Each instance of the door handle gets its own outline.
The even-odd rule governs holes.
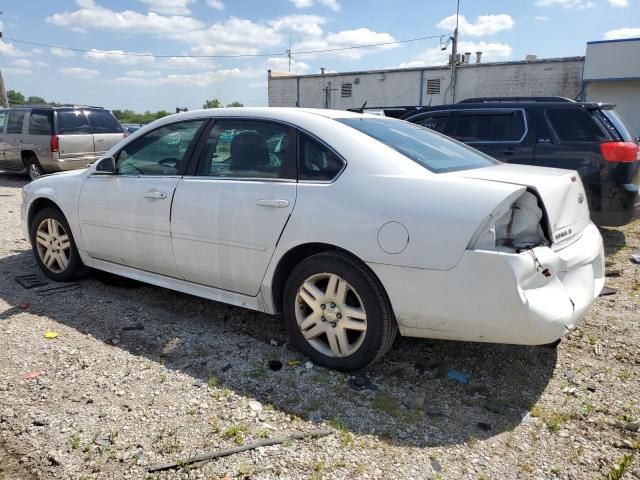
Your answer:
[[[168,195],[164,192],[159,191],[155,190],[150,190],[152,191],[147,191],[144,195],[145,198],[158,199],[165,199]]]
[[[284,199],[260,199],[257,201],[257,205],[260,206],[279,208],[285,208],[289,206],[289,201]]]
[[[515,148],[513,147],[508,147],[501,153],[504,155],[513,155],[515,152]]]

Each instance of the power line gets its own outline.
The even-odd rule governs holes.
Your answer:
[[[168,58],[243,58],[266,57],[324,53],[356,49],[394,45],[430,39],[446,37],[448,35],[429,35],[431,36],[418,37],[410,39],[361,45],[302,51],[289,51],[255,54],[204,55],[172,55],[148,53],[127,52],[119,51],[92,49],[86,49],[63,46],[36,42],[13,38],[5,37],[6,40],[18,43],[41,47],[51,48],[83,53],[99,53],[107,55],[137,57]]]

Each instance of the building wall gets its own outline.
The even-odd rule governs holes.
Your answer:
[[[640,78],[640,39],[624,39],[620,40],[589,42],[587,45],[584,75],[584,80],[620,79],[623,78]]]
[[[612,103],[616,105],[616,111],[621,114],[625,121],[634,131],[636,135],[640,135],[640,80],[627,80],[625,81],[611,81],[591,83],[586,85],[585,96],[585,101]]]
[[[299,107],[344,109],[361,107],[366,100],[368,107],[410,105],[436,105],[451,102],[450,67],[431,68],[333,74],[292,77],[272,76],[269,80],[269,106],[296,106],[298,83],[299,81]],[[579,94],[583,63],[583,59],[575,59],[459,66],[456,93],[456,101],[475,96],[506,96],[557,95],[574,98]],[[431,95],[426,92],[428,79],[440,79],[440,93]],[[352,86],[352,96],[341,97],[341,85],[349,82]]]

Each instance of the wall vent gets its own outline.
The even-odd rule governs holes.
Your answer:
[[[352,83],[342,83],[341,88],[341,97],[345,98],[346,97],[351,97],[352,95]]]
[[[439,95],[441,92],[441,79],[439,78],[432,78],[426,80],[426,94],[429,95]]]

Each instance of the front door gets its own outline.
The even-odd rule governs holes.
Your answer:
[[[216,121],[208,136],[195,175],[184,177],[177,186],[172,208],[171,227],[174,253],[178,269],[185,280],[252,296],[257,294],[278,240],[293,208],[296,198],[295,147],[293,129],[285,125],[265,121],[224,119]]]
[[[179,277],[173,257],[170,232],[171,201],[199,129],[204,120],[193,120],[168,125],[152,131],[127,145],[117,154],[116,163],[117,173],[113,175],[91,175],[84,181],[79,201],[79,216],[83,241],[89,255],[94,258],[172,277]]]

